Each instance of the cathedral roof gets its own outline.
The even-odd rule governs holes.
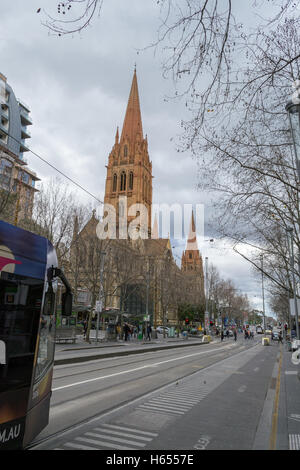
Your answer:
[[[121,137],[121,142],[128,138],[130,142],[134,142],[139,134],[139,140],[143,140],[143,134],[141,114],[139,98],[136,70],[135,69],[133,78],[129,97],[125,116],[123,126]]]

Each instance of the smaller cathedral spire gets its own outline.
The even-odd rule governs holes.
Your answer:
[[[119,142],[119,128],[117,125],[117,129],[115,139],[115,144],[118,144]]]
[[[157,239],[159,238],[158,227],[157,214],[155,214],[155,217],[153,226],[151,236],[152,239]]]

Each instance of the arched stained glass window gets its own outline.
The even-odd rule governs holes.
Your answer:
[[[132,190],[133,188],[133,178],[134,176],[132,170],[129,175],[129,189]]]
[[[120,191],[125,191],[126,189],[126,173],[123,171],[121,174],[120,189]]]
[[[113,192],[116,192],[117,188],[117,174],[114,174],[113,177]]]

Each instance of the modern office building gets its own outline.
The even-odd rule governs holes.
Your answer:
[[[32,125],[29,108],[21,100],[17,99],[5,76],[0,72],[0,188],[2,192],[2,206],[0,206],[0,218],[5,218],[12,222],[16,223],[24,218],[30,218],[32,214],[34,195],[36,191],[35,185],[39,179],[35,173],[28,168],[24,153],[29,151],[27,141],[31,136],[27,126]],[[7,199],[6,210],[4,212],[4,199]]]

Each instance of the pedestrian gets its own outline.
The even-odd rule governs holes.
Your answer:
[[[83,324],[84,338],[86,336],[87,328],[88,324],[87,326],[87,322],[85,319]]]
[[[245,329],[244,334],[245,339],[248,339],[248,334],[247,329]]]
[[[134,337],[136,340],[137,336],[138,331],[136,326],[134,326],[134,333],[133,331]]]
[[[147,327],[147,340],[148,338],[150,342],[151,340],[151,335],[152,329],[150,323]]]
[[[129,340],[128,339],[130,329],[128,324],[126,322],[124,326],[125,341]]]
[[[226,336],[228,340],[229,338],[229,330],[227,329],[226,332]]]
[[[118,337],[119,340],[123,339],[121,337],[121,326],[118,324],[116,328],[117,333]]]
[[[283,340],[282,336],[282,332],[280,330],[279,335],[279,342],[282,344],[283,343],[282,338]]]
[[[222,328],[221,333],[221,341],[223,341],[224,337],[224,332]]]
[[[237,333],[236,328],[233,333],[234,333],[234,341],[237,341]]]

